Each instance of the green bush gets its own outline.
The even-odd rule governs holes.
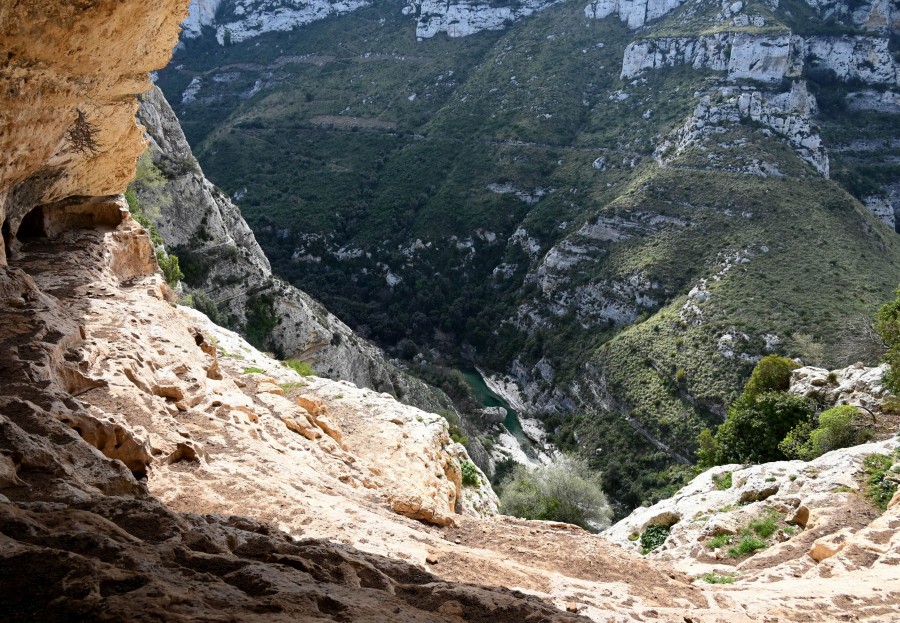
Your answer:
[[[702,469],[707,469],[718,464],[718,458],[721,452],[721,449],[716,439],[714,432],[708,428],[703,429],[698,437],[698,449],[696,453],[698,467]]]
[[[285,365],[297,373],[304,377],[315,376],[316,374],[312,367],[308,362],[290,359],[283,361]]]
[[[757,551],[767,547],[767,543],[749,533],[744,533],[739,543],[734,547],[729,548],[728,555],[733,558],[741,558],[752,554]]]
[[[206,315],[211,321],[220,326],[227,328],[231,328],[231,324],[225,314],[218,307],[214,301],[201,290],[195,290],[190,292],[188,302],[190,306]]]
[[[516,465],[511,472],[501,483],[501,509],[503,513],[529,519],[551,520],[569,523],[593,530],[609,525],[612,513],[602,489],[599,473],[590,470],[586,462],[579,458],[569,456],[561,458],[551,465],[530,469],[522,465]]]
[[[774,516],[770,514],[764,517],[755,519],[750,522],[748,526],[751,531],[761,538],[766,539],[773,535],[778,527]]]
[[[246,310],[246,321],[244,332],[246,339],[254,346],[260,349],[266,349],[272,332],[277,324],[277,320],[274,310],[274,300],[270,295],[253,296],[248,300]]]
[[[180,280],[184,278],[184,275],[180,269],[179,264],[178,257],[174,255],[168,254],[162,249],[157,249],[156,254],[156,258],[159,266],[162,271],[165,281],[169,286],[174,288]]]
[[[706,546],[710,549],[714,550],[731,544],[733,540],[733,535],[729,534],[721,534],[706,540]]]
[[[809,420],[813,412],[807,400],[798,396],[782,392],[769,391],[755,397],[745,394],[735,402],[729,410],[726,420],[717,430],[715,438],[719,446],[717,457],[717,464],[734,463],[757,463],[787,459],[779,445],[792,429],[800,423]]]
[[[864,466],[867,476],[867,480],[865,484],[866,497],[871,501],[874,506],[882,511],[886,510],[888,504],[898,487],[897,483],[886,478],[894,461],[890,456],[879,454],[871,454],[864,459]]]
[[[733,483],[732,481],[733,475],[731,471],[729,471],[721,474],[717,474],[712,477],[713,482],[717,490],[727,490],[731,488]]]
[[[788,459],[810,460],[814,458],[810,441],[810,437],[813,431],[815,426],[811,419],[799,422],[785,437],[779,444],[779,449]]]
[[[645,555],[661,546],[669,536],[670,530],[669,526],[660,525],[648,526],[640,536],[641,553]]]
[[[813,421],[800,422],[779,445],[779,449],[789,458],[811,460],[829,451],[863,443],[871,437],[871,431],[861,420],[859,411],[855,406],[843,405],[829,409],[818,416],[818,427],[814,427]]]
[[[481,480],[477,468],[471,461],[464,460],[460,463],[462,475],[462,484],[465,486],[477,486],[481,484]]]
[[[890,365],[890,369],[884,377],[884,381],[887,388],[896,393],[900,393],[900,287],[895,292],[895,299],[887,303],[880,308],[876,315],[875,329],[881,337],[888,349],[884,356],[884,361]]]
[[[704,580],[704,581],[711,584],[730,584],[734,582],[736,577],[735,574],[727,573],[709,572],[700,577]]]
[[[758,362],[745,386],[742,394],[730,407],[725,422],[718,427],[715,433],[706,428],[699,434],[697,455],[699,467],[704,468],[729,463],[757,463],[784,459],[788,456],[779,446],[785,438],[798,424],[810,420],[813,412],[810,403],[805,399],[785,392],[789,388],[791,372],[800,365],[789,359],[775,355],[768,355]]]
[[[750,397],[756,397],[766,392],[783,392],[788,390],[792,371],[800,367],[798,363],[790,359],[776,355],[769,355],[759,361],[753,371],[744,389],[744,395]]]
[[[812,449],[815,456],[819,456],[829,451],[854,445],[861,443],[870,437],[871,432],[861,424],[859,411],[855,406],[843,405],[828,410],[819,415],[819,427],[812,432],[810,438]]]

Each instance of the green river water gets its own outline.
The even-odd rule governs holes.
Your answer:
[[[508,411],[503,424],[506,429],[518,440],[523,449],[531,447],[531,442],[523,432],[517,412],[503,399],[491,391],[478,371],[470,369],[460,369],[461,373],[472,390],[476,400],[485,407],[502,407]]]

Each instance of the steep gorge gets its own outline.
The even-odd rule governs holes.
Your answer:
[[[22,621],[517,621],[654,620],[666,622],[896,620],[896,535],[900,499],[868,525],[856,518],[859,534],[813,567],[804,548],[776,547],[799,562],[783,574],[766,575],[745,564],[747,578],[733,586],[701,585],[663,560],[648,561],[604,538],[561,524],[492,517],[492,496],[481,473],[478,487],[461,486],[459,468],[466,451],[450,440],[445,420],[348,382],[301,377],[194,310],[178,306],[160,273],[149,236],[130,216],[122,196],[143,146],[132,92],[150,88],[142,73],[164,62],[185,9],[184,3],[150,6],[101,0],[77,4],[49,0],[0,8],[2,48],[13,50],[0,75],[20,85],[0,92],[4,153],[11,165],[0,173],[5,231],[9,231],[0,281],[0,617]],[[837,529],[827,512],[852,492],[834,491],[828,470],[810,469],[792,487],[810,512],[804,522],[825,538]],[[74,151],[70,125],[93,105],[110,115],[90,118],[98,150]],[[734,496],[800,465],[753,473],[726,496]],[[84,36],[97,41],[88,65],[70,65],[71,53]],[[712,496],[711,475],[704,475],[683,496]],[[854,450],[823,459],[826,466],[854,460]],[[127,46],[157,52],[148,60]]]
[[[431,364],[485,368],[529,414],[543,418],[556,443],[584,453],[607,477],[608,491],[627,509],[672,493],[672,481],[688,476],[698,430],[719,422],[757,359],[770,352],[804,357],[794,336],[812,336],[830,366],[853,364],[854,336],[844,328],[873,312],[896,286],[900,255],[894,230],[897,186],[897,46],[893,3],[750,2],[430,3],[375,2],[338,15],[319,10],[317,20],[297,22],[265,1],[222,2],[203,28],[194,31],[159,78],[208,176],[239,204],[278,276],[308,291],[357,331],[425,377]],[[244,33],[223,46],[225,29]],[[294,6],[321,7],[328,3],[296,2]]]

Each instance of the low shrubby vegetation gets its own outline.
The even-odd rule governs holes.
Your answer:
[[[460,463],[462,475],[462,484],[465,486],[478,486],[482,482],[475,464],[469,461],[464,460]]]
[[[900,394],[900,288],[898,288],[894,299],[881,307],[876,316],[875,328],[888,350],[884,356],[884,361],[890,365],[890,369],[884,379],[886,387],[895,393]]]
[[[706,540],[705,545],[709,550],[726,549],[727,555],[733,559],[742,559],[770,546],[773,542],[773,537],[779,536],[779,541],[791,537],[795,532],[797,528],[785,522],[774,509],[767,509],[766,511],[748,521],[733,534],[729,533],[719,534]]]
[[[591,471],[584,460],[570,456],[563,456],[553,464],[534,468],[517,464],[501,483],[500,501],[502,513],[529,519],[549,520],[574,524],[590,530],[599,530],[609,525],[612,513],[603,491],[599,473]]]
[[[875,507],[883,511],[897,490],[900,483],[900,471],[894,471],[893,467],[895,463],[900,464],[900,451],[896,451],[893,456],[874,454],[867,456],[864,461],[865,476],[864,489],[866,496]]]
[[[700,577],[705,582],[712,584],[730,584],[734,582],[737,577],[737,574],[731,573],[709,572]]]
[[[178,257],[167,252],[164,247],[164,242],[153,223],[153,218],[157,217],[161,209],[171,204],[172,199],[165,191],[166,181],[161,171],[153,164],[149,151],[145,151],[138,161],[135,177],[124,194],[132,217],[146,229],[155,248],[155,256],[167,284],[173,288],[185,277],[180,267]]]
[[[304,377],[315,376],[316,374],[313,368],[308,362],[292,359],[284,360],[284,364],[295,372]]]
[[[872,438],[872,432],[868,418],[859,408],[847,405],[837,406],[816,414],[813,402],[788,392],[791,371],[799,366],[795,361],[771,354],[757,364],[741,396],[732,404],[725,422],[714,432],[707,428],[698,437],[698,465],[705,468],[728,463],[757,463],[789,459],[811,460],[829,451],[862,443]]]
[[[670,533],[670,527],[665,525],[653,525],[646,528],[640,536],[641,553],[645,555],[654,550],[662,546]]]

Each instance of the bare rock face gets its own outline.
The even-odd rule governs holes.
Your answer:
[[[0,214],[4,234],[3,248],[15,237],[27,213],[35,206],[53,203],[72,196],[101,196],[119,194],[134,174],[134,163],[144,148],[140,131],[134,121],[135,101],[128,95],[146,90],[150,85],[147,72],[166,65],[177,36],[179,20],[186,14],[187,0],[164,0],[148,5],[107,0],[76,4],[55,0],[38,0],[34,2],[3,3],[0,9],[4,55],[0,94]],[[0,253],[0,263],[5,264],[7,253]]]
[[[884,386],[883,378],[889,367],[886,363],[876,367],[867,367],[860,362],[843,369],[831,371],[822,368],[808,367],[799,368],[792,372],[790,392],[811,399],[826,407],[841,405],[851,405],[863,408],[873,414],[878,412],[883,398],[890,394]]]
[[[629,44],[625,51],[621,73],[622,78],[632,78],[647,70],[670,66],[689,65],[696,69],[702,68],[725,72],[729,80],[750,79],[771,83],[800,76],[805,64],[813,69],[834,71],[839,80],[860,80],[868,84],[894,86],[898,85],[898,65],[890,53],[888,39],[879,37],[813,37],[805,38],[794,35],[758,35],[726,32],[698,37],[642,39]]]

